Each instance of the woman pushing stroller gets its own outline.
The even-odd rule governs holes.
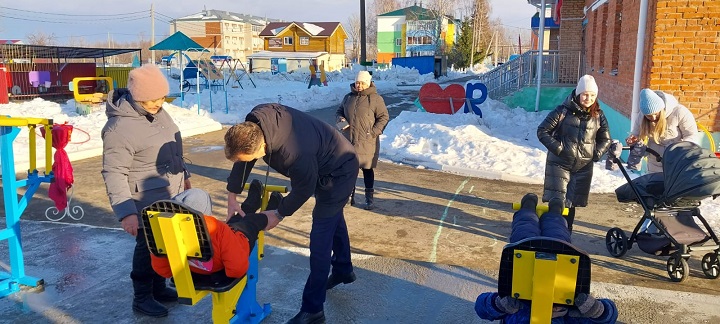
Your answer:
[[[680,104],[676,98],[670,94],[659,91],[655,91],[645,88],[640,93],[639,111],[641,115],[636,117],[631,133],[626,139],[626,143],[631,146],[646,144],[648,148],[654,150],[662,157],[666,148],[671,144],[683,141],[695,142],[695,137],[697,133],[697,125],[694,117],[688,108]],[[656,159],[649,158],[647,162],[648,173],[662,172],[662,163]],[[627,161],[631,169],[633,164],[639,164],[643,154],[642,150],[633,150],[641,151],[633,156],[633,151]],[[634,159],[635,163],[631,163]]]

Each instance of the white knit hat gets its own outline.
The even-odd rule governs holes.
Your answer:
[[[360,81],[366,84],[366,85],[370,85],[371,80],[372,78],[371,74],[367,71],[362,70],[364,71],[359,71],[359,72],[356,78],[356,82],[359,81]]]
[[[589,75],[583,75],[579,80],[576,89],[575,94],[578,95],[582,94],[584,92],[593,92],[598,95],[598,87],[596,82],[593,76]]]
[[[171,199],[175,201],[183,204],[205,215],[212,215],[212,201],[210,195],[206,191],[196,188],[191,188],[180,193]]]
[[[639,105],[641,112],[645,115],[649,115],[654,114],[659,112],[665,108],[665,103],[663,99],[654,91],[650,89],[646,88],[640,91],[640,101]]]

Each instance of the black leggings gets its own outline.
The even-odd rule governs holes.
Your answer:
[[[366,189],[372,189],[374,185],[374,169],[370,168],[368,169],[362,169],[364,184]]]
[[[264,229],[268,225],[268,220],[266,215],[261,213],[255,213],[251,214],[247,214],[243,217],[239,216],[239,215],[232,217],[228,223],[232,230],[242,232],[248,240],[250,245],[250,250],[252,250],[258,237],[260,231]]]

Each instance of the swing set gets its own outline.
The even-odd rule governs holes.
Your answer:
[[[52,134],[53,120],[38,118],[19,118],[0,116],[0,161],[2,172],[3,193],[5,214],[5,228],[0,231],[0,240],[8,240],[10,263],[10,272],[0,271],[0,298],[7,296],[20,290],[20,285],[35,287],[41,287],[45,284],[43,279],[26,275],[21,240],[20,218],[32,197],[42,183],[51,183],[55,177],[52,171]],[[29,127],[29,167],[27,179],[17,180],[15,173],[15,165],[13,143],[20,132],[20,127]],[[43,128],[45,135],[45,172],[39,172],[36,165],[36,130],[39,127]],[[18,201],[17,192],[20,187],[27,187],[26,191]]]

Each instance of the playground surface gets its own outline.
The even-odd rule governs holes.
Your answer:
[[[510,229],[511,205],[528,192],[541,193],[541,186],[475,178],[419,169],[401,165],[381,163],[376,172],[377,209],[368,211],[355,207],[346,207],[346,214],[358,280],[351,285],[340,285],[329,292],[325,307],[328,323],[481,323],[473,311],[474,299],[482,292],[495,290],[500,253]],[[75,192],[71,206],[81,206],[86,214],[79,221],[67,217],[59,222],[46,221],[45,210],[53,204],[47,197],[47,186],[42,186],[30,203],[21,221],[26,273],[46,280],[43,292],[23,291],[0,300],[0,322],[17,323],[210,323],[210,301],[208,297],[195,306],[171,305],[169,317],[158,320],[135,315],[131,310],[132,292],[129,276],[131,255],[134,239],[122,231],[109,208],[100,172],[101,156],[74,162]],[[670,283],[665,270],[666,259],[643,254],[635,246],[622,260],[610,257],[604,246],[605,231],[614,226],[629,230],[636,224],[641,208],[630,204],[620,204],[612,194],[592,194],[589,207],[579,210],[573,235],[573,243],[590,254],[593,261],[592,293],[615,300],[619,308],[621,323],[720,323],[720,280],[706,279],[701,272],[698,255],[690,259],[691,275],[684,283]],[[260,262],[258,297],[259,303],[271,303],[274,310],[264,323],[282,323],[297,313],[304,283],[309,271],[307,249],[312,199],[301,209],[267,234],[265,258]],[[184,141],[191,168],[193,186],[210,192],[215,203],[214,213],[222,219],[225,209],[225,179],[231,164],[222,156],[223,130],[188,138]],[[289,185],[287,179],[271,172],[268,184]],[[322,119],[333,116],[333,109],[311,112]],[[264,180],[264,166],[261,162],[252,176]],[[7,260],[7,247],[0,241],[0,260]]]

